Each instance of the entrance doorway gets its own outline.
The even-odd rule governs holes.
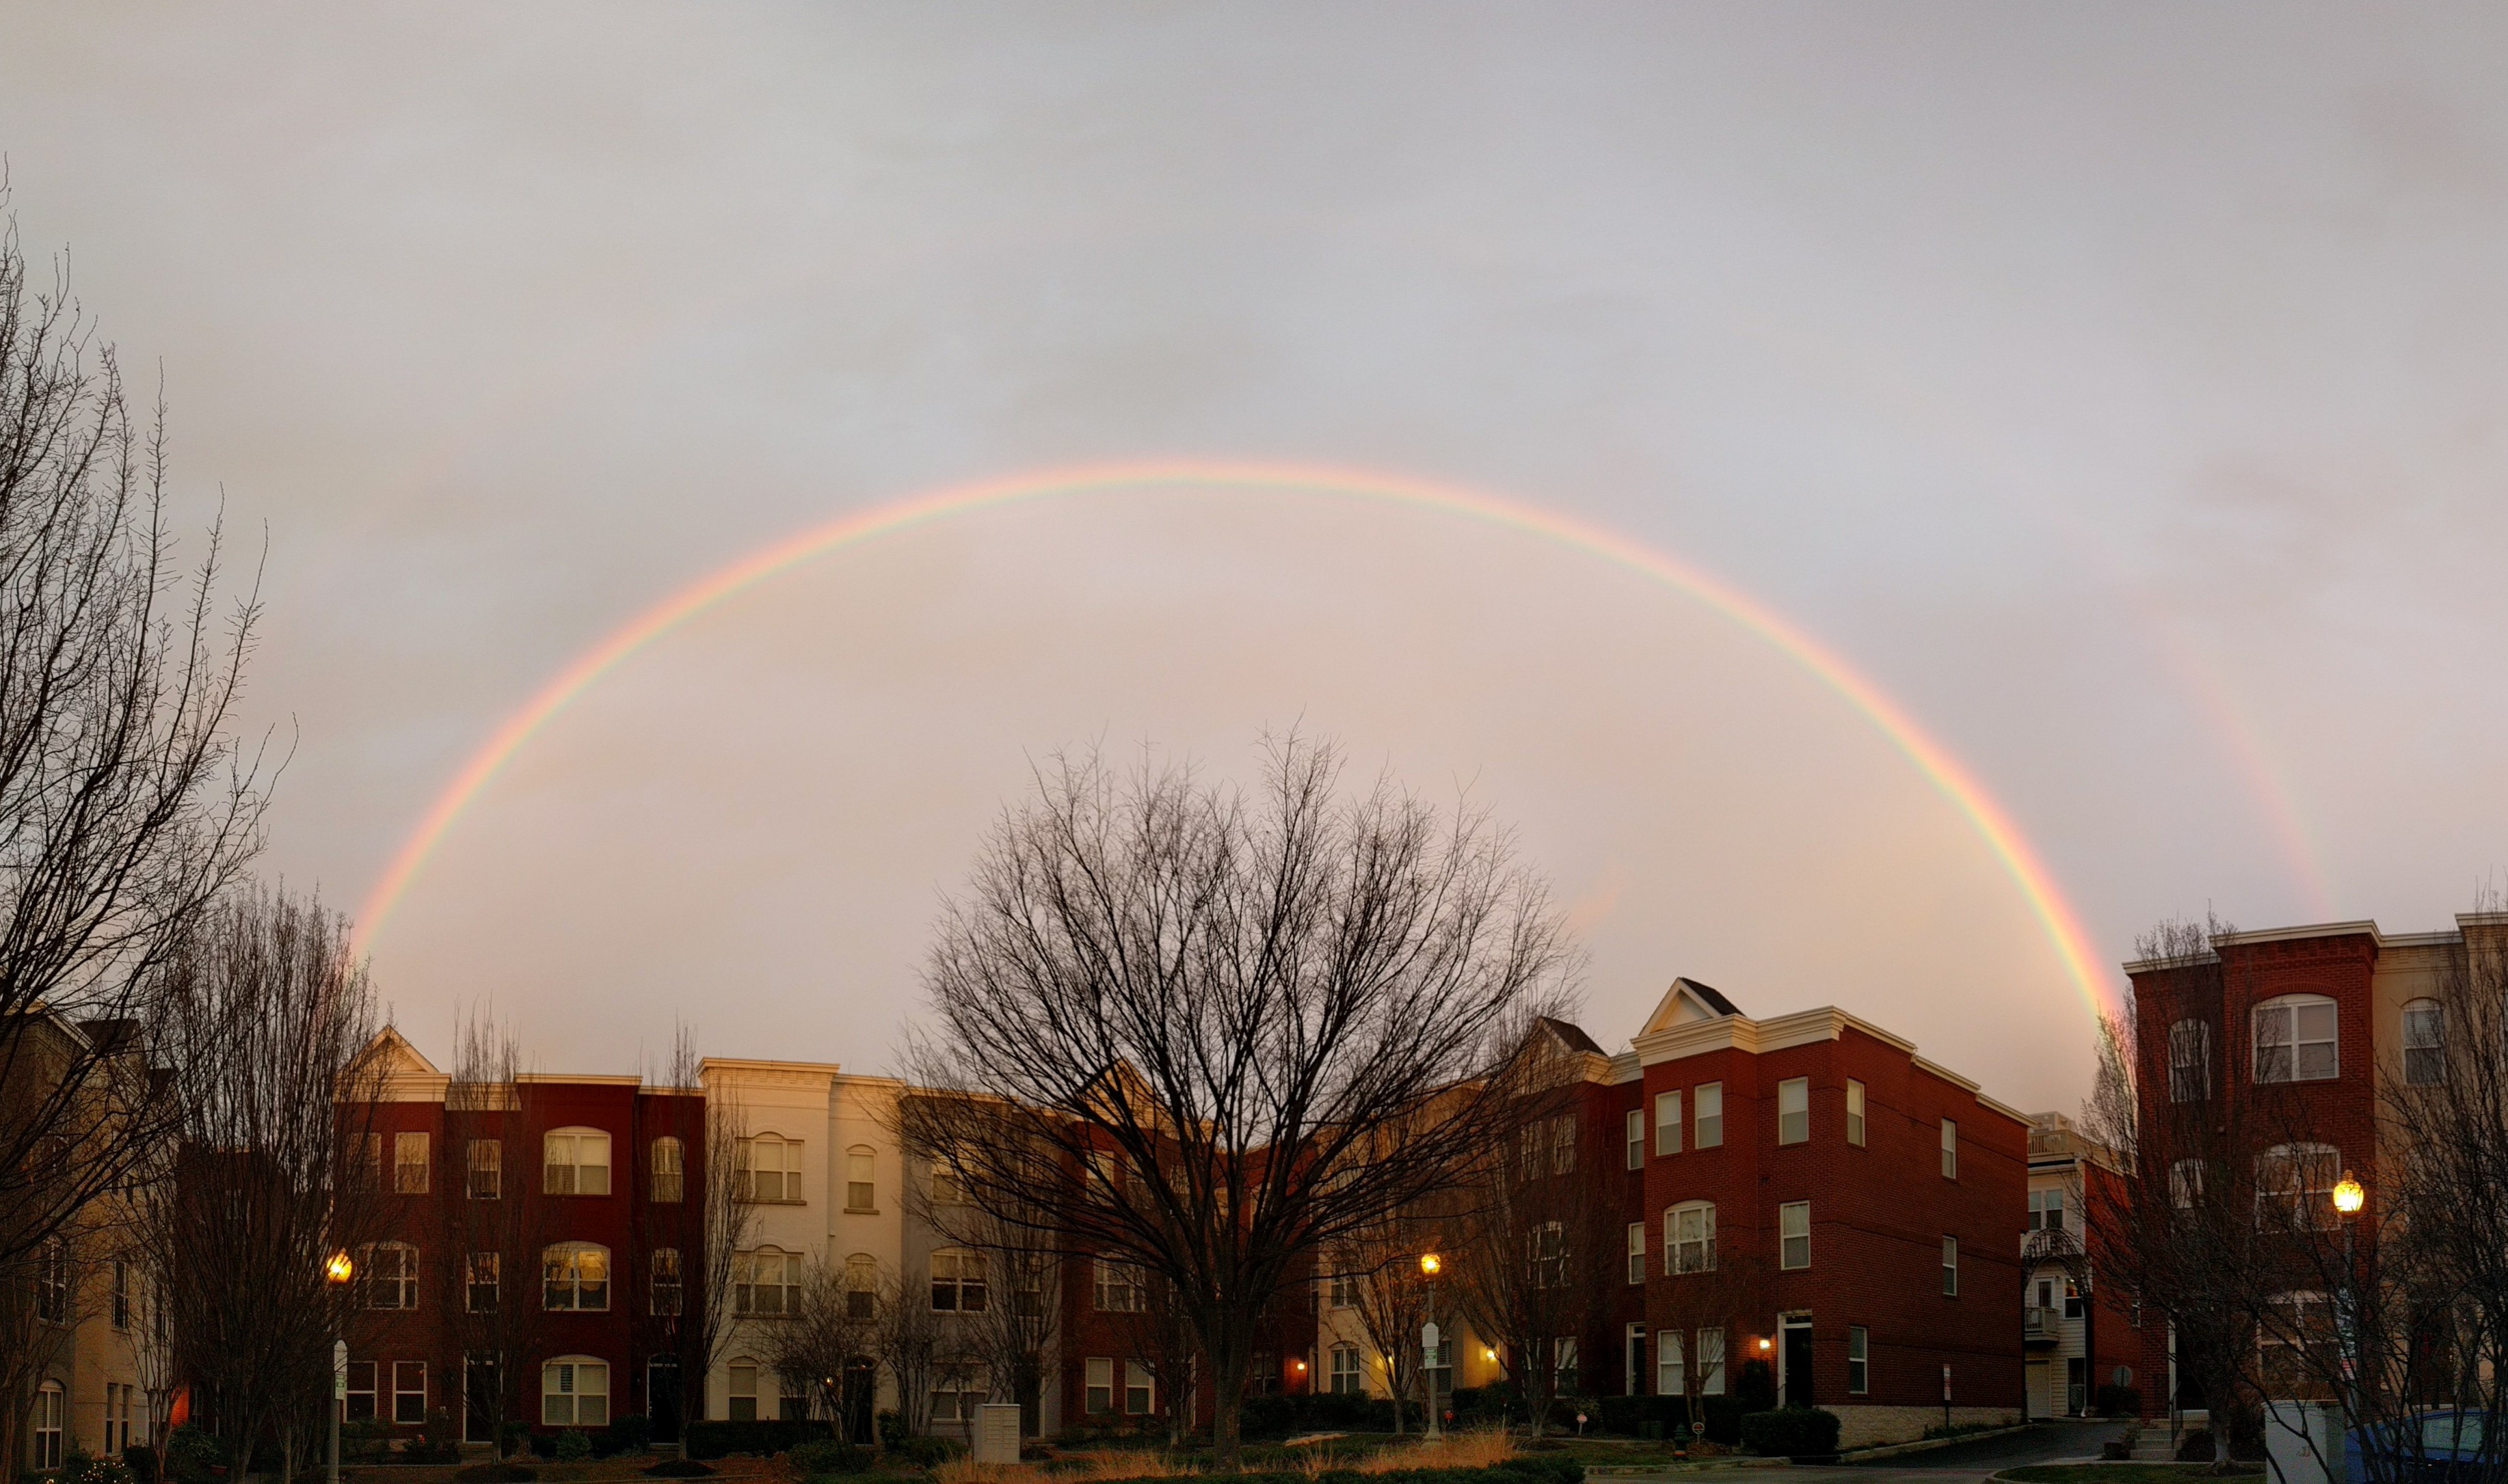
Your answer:
[[[877,1386],[877,1366],[871,1358],[858,1357],[846,1362],[842,1379],[842,1402],[846,1434],[853,1443],[868,1444],[874,1441],[874,1408]],[[1034,1431],[1042,1432],[1040,1417]],[[1023,1414],[1023,1427],[1028,1425]]]
[[[648,1359],[646,1374],[646,1400],[653,1440],[672,1444],[680,1441],[682,1411],[679,1357],[672,1355],[657,1355]]]
[[[1781,1394],[1785,1405],[1807,1407],[1814,1405],[1812,1324],[1811,1315],[1795,1314],[1781,1317],[1780,1372]]]
[[[492,1443],[496,1441],[497,1426],[501,1414],[502,1402],[499,1368],[495,1360],[465,1357],[463,1371],[463,1441],[471,1443]]]
[[[1631,1323],[1626,1326],[1624,1394],[1631,1396],[1645,1394],[1646,1342],[1647,1329],[1644,1323]]]

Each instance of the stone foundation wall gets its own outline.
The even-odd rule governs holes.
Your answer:
[[[1840,1447],[1841,1451],[1918,1440],[1927,1429],[1941,1425],[1944,1416],[1940,1407],[1829,1404],[1823,1407],[1840,1417]],[[1950,1413],[1952,1423],[2003,1425],[2021,1422],[2017,1413],[2009,1408],[1953,1406]]]

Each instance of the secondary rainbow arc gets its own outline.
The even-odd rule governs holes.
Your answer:
[[[1757,599],[1683,561],[1579,518],[1477,490],[1394,475],[1292,463],[1166,460],[1086,465],[954,486],[836,518],[757,550],[682,588],[624,623],[575,658],[504,719],[442,790],[391,859],[359,912],[359,935],[370,947],[446,833],[506,763],[573,700],[637,650],[682,623],[759,582],[837,549],[934,522],[1060,495],[1162,486],[1201,489],[1282,489],[1381,501],[1465,518],[1551,540],[1613,562],[1678,591],[1743,627],[1815,676],[1863,714],[1965,818],[2019,890],[2075,989],[2093,1015],[2116,1007],[2076,913],[2038,853],[2004,808],[1959,760],[1890,697],[1804,630]]]

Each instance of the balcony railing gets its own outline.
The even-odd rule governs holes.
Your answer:
[[[2051,1342],[2059,1338],[2060,1311],[2049,1307],[2032,1305],[2024,1307],[2024,1341]]]

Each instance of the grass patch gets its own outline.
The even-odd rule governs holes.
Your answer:
[[[2194,1480],[2215,1476],[2212,1464],[2101,1463],[2097,1464],[2025,1466],[2003,1470],[1994,1477],[2028,1484],[2157,1484],[2160,1480]],[[2267,1470],[2261,1464],[2235,1463],[2229,1469],[2231,1476],[2260,1476]]]

